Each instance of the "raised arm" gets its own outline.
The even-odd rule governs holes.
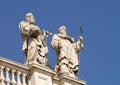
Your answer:
[[[84,46],[82,42],[83,41],[83,37],[81,36],[79,36],[77,43],[75,45],[75,49],[77,53],[84,48]]]

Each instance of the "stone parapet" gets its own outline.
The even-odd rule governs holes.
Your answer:
[[[29,68],[26,66],[22,64],[18,63],[14,61],[12,61],[8,59],[1,57],[0,58],[0,85],[12,85],[10,84],[15,85],[27,85],[28,84],[27,79],[29,75]]]
[[[14,61],[1,57],[0,58],[0,85],[86,85],[86,82],[82,80],[80,80],[77,78],[70,77],[68,76],[62,75],[58,77],[56,76],[56,72],[52,69],[51,68],[40,65],[34,64],[34,63],[28,67],[24,65]]]

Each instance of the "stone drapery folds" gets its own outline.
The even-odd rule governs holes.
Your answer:
[[[26,19],[25,21],[21,21],[19,25],[19,30],[20,28],[23,43],[23,47],[22,50],[26,57],[25,65],[29,66],[33,63],[38,64],[40,64],[44,66],[48,66],[48,58],[47,60],[46,56],[48,52],[48,48],[46,42],[47,37],[52,34],[50,32],[43,30],[43,35],[39,27],[36,25],[35,20],[35,19],[32,13],[27,13],[26,15]],[[75,74],[78,72],[79,68],[79,61],[78,54],[82,49],[84,47],[82,43],[83,39],[82,35],[81,37],[80,35],[77,42],[74,41],[74,38],[71,37],[67,35],[66,28],[65,26],[61,26],[59,29],[59,33],[58,34],[54,34],[52,38],[51,44],[54,50],[55,48],[57,55],[57,60],[55,68],[56,73],[57,71],[57,76],[60,76],[61,74],[66,75],[73,77],[75,77]]]
[[[57,63],[55,69],[58,74],[58,76],[62,74],[72,76],[70,77],[75,77],[75,75],[77,72],[79,68],[79,64],[78,53],[84,46],[83,47],[82,41],[83,39],[81,35],[76,43],[74,42],[74,38],[71,37],[67,35],[66,31],[66,27],[65,26],[61,26],[59,29],[59,34],[54,34],[52,40],[51,44],[54,49],[56,50],[57,56]]]
[[[25,65],[26,64],[28,66],[32,64],[32,63],[41,64],[45,66],[48,64],[48,58],[47,60],[46,56],[48,52],[48,48],[46,42],[46,38],[52,33],[48,33],[50,32],[44,30],[44,34],[42,36],[42,33],[39,27],[35,24],[35,20],[33,14],[31,13],[27,13],[26,16],[26,21],[21,21],[19,25],[19,30],[20,28],[23,44],[23,46],[22,50],[26,57]]]

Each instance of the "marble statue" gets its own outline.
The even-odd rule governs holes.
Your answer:
[[[80,35],[77,42],[74,41],[74,38],[71,37],[67,35],[66,31],[66,27],[65,26],[61,26],[59,29],[59,34],[54,34],[52,40],[51,44],[54,49],[56,50],[57,58],[57,63],[55,67],[55,71],[57,72],[58,76],[63,75],[67,75],[73,77],[75,77],[75,74],[78,72],[79,66],[78,52],[84,47],[82,43],[83,39],[82,35],[81,37]]]
[[[22,50],[26,57],[25,65],[26,64],[28,66],[32,64],[32,63],[44,65],[46,66],[48,63],[48,58],[47,60],[46,56],[48,52],[48,48],[46,43],[46,39],[50,34],[51,36],[51,33],[47,31],[44,30],[43,36],[42,33],[39,27],[36,25],[35,20],[35,19],[32,13],[27,13],[26,15],[26,19],[25,21],[21,21],[19,25],[19,28],[21,32],[23,44],[23,46]]]

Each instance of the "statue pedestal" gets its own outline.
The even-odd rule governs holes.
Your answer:
[[[86,82],[82,80],[76,79],[78,78],[74,78],[67,76],[62,76],[60,79],[61,83],[60,81],[61,85],[86,85]]]
[[[54,85],[52,83],[52,79],[55,74],[56,74],[55,71],[52,70],[47,67],[44,67],[36,64],[32,64],[30,67],[30,72],[29,83],[28,81],[29,85]]]
[[[62,75],[58,78],[57,76],[56,78],[56,72],[53,70],[47,67],[44,67],[40,65],[34,64],[33,63],[30,67],[30,75],[28,79],[28,85],[86,85],[86,82],[78,79],[77,78],[73,78],[68,76]]]
[[[52,85],[86,85],[86,82],[82,80],[80,80],[76,78],[68,77],[70,76],[60,75],[62,76],[58,78],[54,77],[53,80],[54,84]]]

